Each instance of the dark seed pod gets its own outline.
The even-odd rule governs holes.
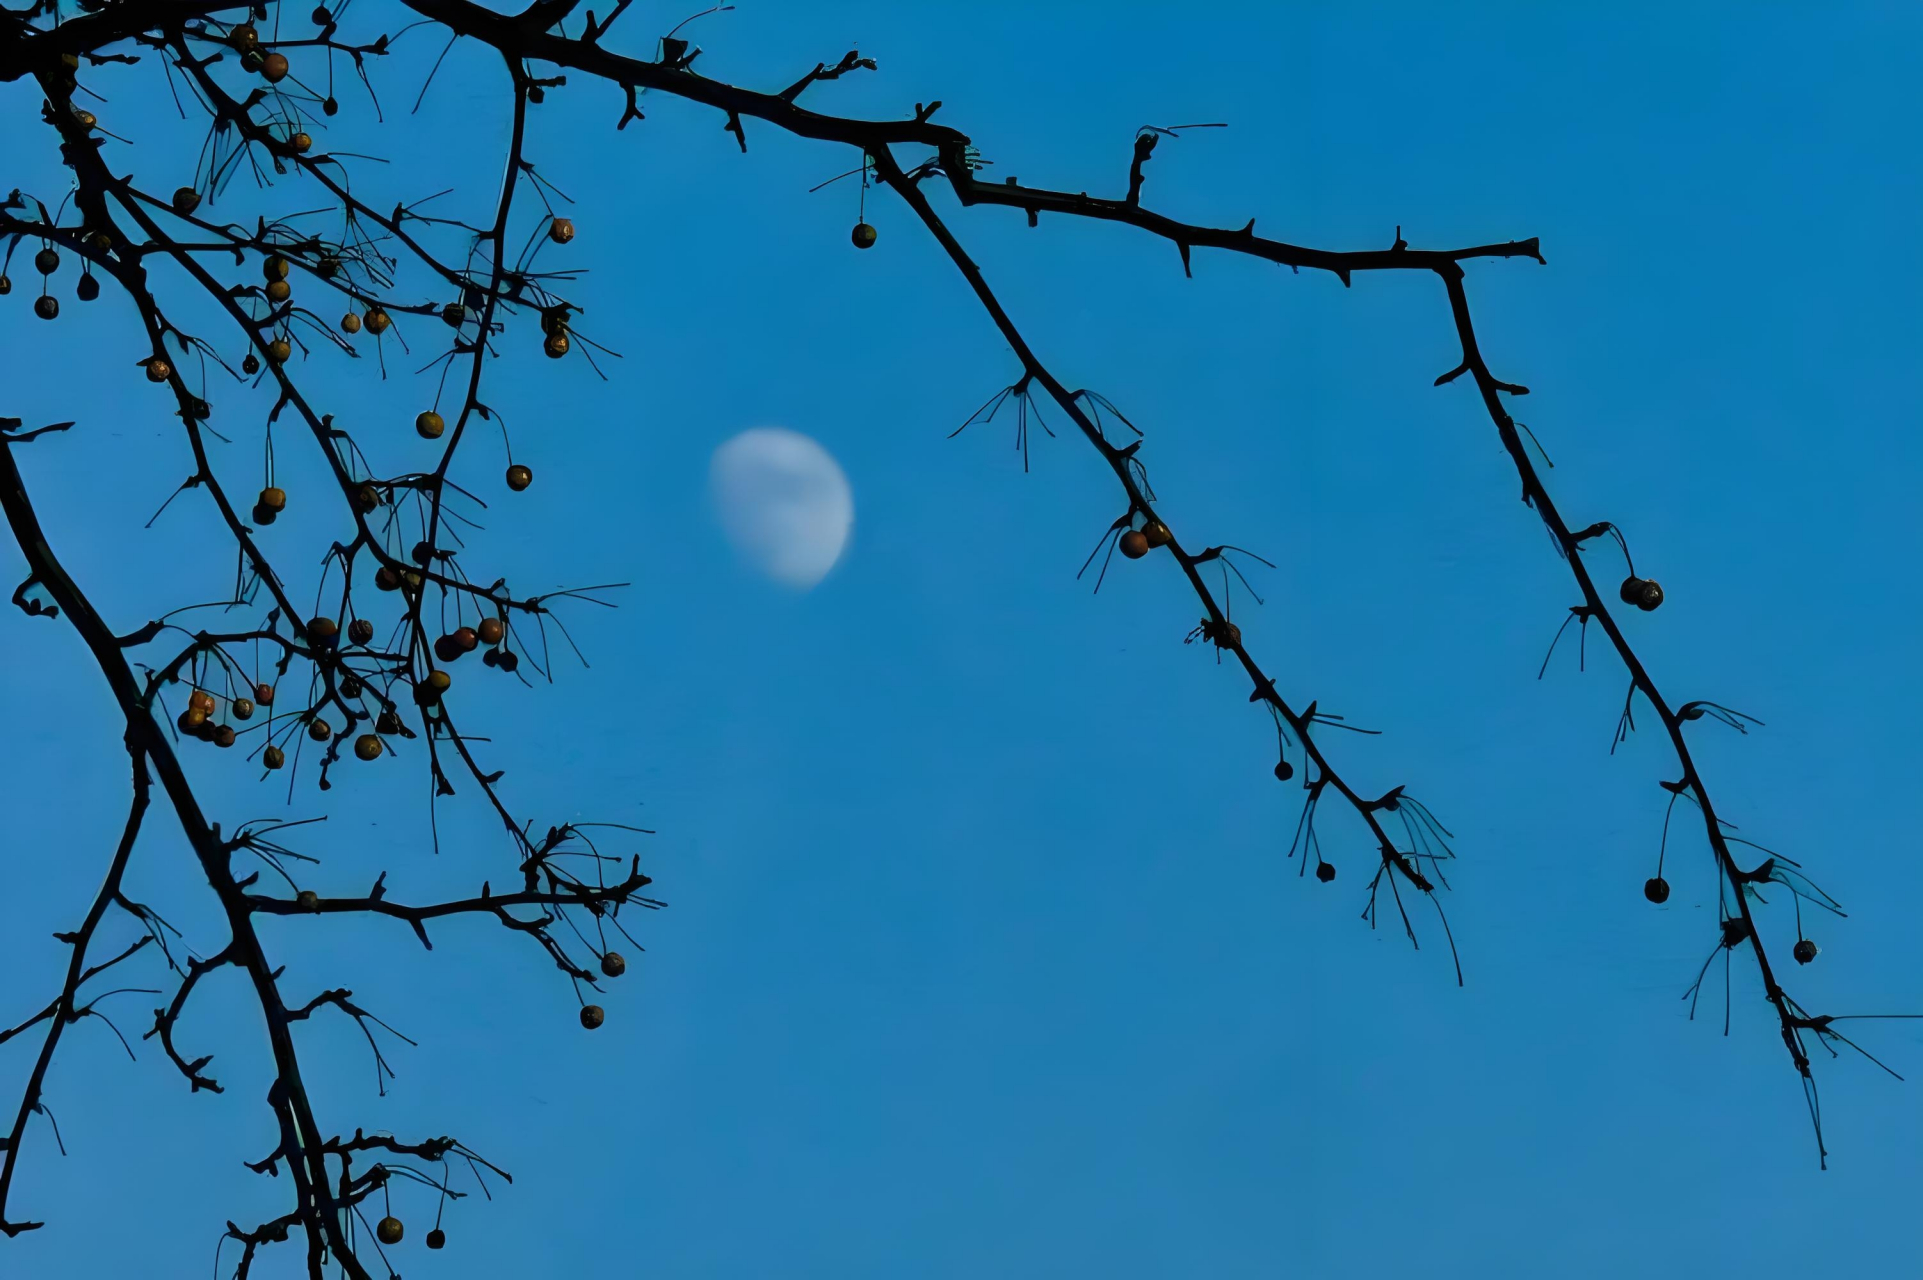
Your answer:
[[[1280,781],[1287,781],[1293,777],[1294,767],[1285,759],[1279,760],[1274,770],[1275,777]]]
[[[437,439],[445,431],[445,423],[440,413],[429,410],[416,415],[416,433],[425,439]]]
[[[97,278],[90,273],[83,273],[77,282],[75,291],[78,299],[84,302],[89,302],[95,300],[99,297],[101,289]]]
[[[443,1248],[445,1244],[445,1232],[439,1228],[429,1230],[425,1238],[425,1246],[431,1250],[438,1250]]]
[[[415,545],[410,554],[415,563],[423,567],[429,566],[434,557],[433,548],[425,541],[420,541]]]
[[[270,684],[263,682],[255,684],[254,698],[257,703],[264,706],[271,706],[274,700],[274,687]]]
[[[12,290],[12,283],[9,277],[0,273],[0,296],[4,296],[10,294]]]
[[[360,645],[367,645],[374,637],[374,628],[372,622],[364,618],[356,618],[349,624],[348,635],[351,642]]]
[[[171,206],[178,215],[185,216],[191,215],[201,203],[201,196],[195,188],[183,186],[177,189],[172,195]]]
[[[35,314],[44,320],[52,320],[58,317],[59,311],[59,305],[58,300],[50,295],[43,295],[36,300],[34,307]]]
[[[395,711],[388,709],[381,712],[376,720],[376,732],[389,735],[399,734],[403,727],[400,717]]]
[[[270,303],[278,304],[287,301],[291,296],[291,286],[286,280],[276,280],[267,283],[264,289],[265,296]]]
[[[466,320],[466,309],[461,303],[449,303],[441,310],[441,319],[451,327],[459,328]]]
[[[1792,953],[1795,960],[1801,964],[1811,963],[1816,957],[1819,950],[1815,943],[1805,938],[1798,941],[1795,945]]]
[[[518,655],[512,651],[503,649],[498,651],[490,650],[489,653],[498,653],[495,664],[500,670],[510,673],[515,671],[519,663]]]
[[[477,636],[481,644],[492,646],[499,643],[505,632],[504,624],[499,617],[490,616],[482,619],[477,625]]]
[[[558,359],[564,357],[569,351],[571,347],[571,339],[566,331],[558,331],[548,335],[544,341],[544,352],[550,359]]]
[[[397,1245],[403,1237],[404,1230],[403,1225],[399,1219],[390,1215],[382,1218],[376,1226],[376,1236],[383,1245]]]
[[[312,890],[302,890],[297,893],[297,903],[303,910],[312,911],[317,910],[320,904],[318,894]]]
[[[434,641],[433,648],[436,658],[443,663],[451,664],[459,658],[464,652],[455,640],[452,635],[443,635]]]
[[[244,721],[250,719],[255,709],[255,703],[249,698],[242,697],[232,700],[231,709],[233,715],[236,719]]]
[[[851,233],[851,240],[855,247],[865,250],[873,246],[878,238],[878,233],[874,227],[864,222],[859,222],[853,229]]]
[[[356,699],[360,697],[363,691],[362,683],[358,678],[352,675],[347,675],[340,681],[339,692],[343,699]]]
[[[1661,904],[1667,901],[1670,895],[1670,889],[1666,881],[1659,876],[1648,879],[1644,887],[1644,893],[1647,900],[1654,904]]]
[[[1333,864],[1326,862],[1320,862],[1316,870],[1316,878],[1323,883],[1332,882],[1336,877],[1336,869]]]
[[[1140,530],[1130,529],[1121,535],[1118,545],[1124,556],[1130,559],[1139,559],[1148,553],[1150,545],[1147,535]]]
[[[37,252],[34,259],[35,268],[43,275],[51,275],[58,269],[60,262],[59,253],[50,247],[45,247]]]
[[[1663,602],[1664,594],[1660,585],[1653,580],[1643,580],[1636,605],[1647,612],[1656,610]]]
[[[580,1021],[582,1026],[590,1031],[596,1029],[603,1025],[605,1017],[604,1011],[599,1005],[584,1005],[580,1013]]]
[[[618,977],[624,975],[626,968],[626,961],[618,952],[610,951],[601,956],[600,967],[603,974],[609,977]]]
[[[375,586],[378,590],[390,592],[397,590],[400,585],[400,579],[398,573],[390,567],[383,566],[376,570],[374,577]]]
[[[1171,533],[1165,524],[1158,520],[1150,520],[1144,525],[1143,530],[1150,548],[1158,548],[1168,544],[1172,539]]]
[[[516,492],[524,491],[532,484],[532,473],[530,468],[522,464],[513,464],[506,471],[506,482],[509,488]]]
[[[382,754],[383,746],[381,738],[374,734],[370,733],[361,735],[356,740],[355,749],[356,757],[363,761],[372,761]]]
[[[214,732],[213,739],[216,746],[222,748],[230,748],[235,745],[237,734],[232,726],[223,724],[217,727]]]
[[[339,107],[337,100],[330,96],[322,102],[322,109],[324,114],[331,117],[338,113]]]
[[[243,374],[250,376],[259,372],[261,366],[258,357],[250,351],[244,358],[241,366]]]
[[[331,727],[325,719],[317,717],[308,725],[308,735],[314,742],[325,742],[331,737],[332,731]]]
[[[284,765],[285,759],[284,752],[278,746],[268,746],[263,753],[263,765],[270,770],[278,770]]]
[[[473,628],[463,626],[450,633],[449,637],[462,653],[471,652],[477,647],[479,642],[478,635]]]

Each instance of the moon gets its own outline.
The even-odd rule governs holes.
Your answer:
[[[766,576],[790,588],[806,591],[818,584],[838,562],[849,541],[855,516],[849,481],[832,455],[811,437],[784,428],[760,427],[741,432],[715,449],[710,468],[711,493],[723,531],[743,559]]]

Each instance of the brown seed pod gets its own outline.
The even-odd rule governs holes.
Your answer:
[[[874,227],[864,222],[858,222],[851,232],[851,240],[855,247],[865,250],[873,246],[877,242],[878,234]]]
[[[251,718],[255,709],[255,704],[251,699],[244,697],[233,699],[231,706],[231,712],[235,718],[244,721]]]
[[[358,333],[362,327],[361,317],[349,311],[344,315],[341,321],[341,329],[350,335]]]
[[[366,324],[369,331],[377,335],[382,333],[391,325],[391,318],[382,308],[374,307],[367,311],[365,317]]]
[[[440,437],[445,429],[445,421],[439,413],[433,410],[426,410],[417,415],[415,424],[418,435],[425,439],[434,439]]]
[[[59,311],[59,305],[58,300],[50,295],[43,295],[36,300],[34,307],[35,315],[44,320],[52,320],[58,317]]]
[[[341,681],[339,687],[340,696],[344,699],[356,699],[360,697],[363,691],[362,683],[358,678],[352,675],[346,675]]]
[[[207,717],[207,713],[193,706],[188,706],[177,718],[177,724],[182,733],[194,734]]]
[[[278,514],[285,509],[287,498],[285,492],[281,488],[270,486],[263,489],[258,497],[259,505]]]
[[[310,619],[305,628],[305,633],[310,643],[317,647],[328,647],[336,642],[339,630],[333,619],[324,616]]]
[[[258,42],[258,34],[256,28],[249,24],[241,24],[231,29],[228,34],[229,41],[236,50],[244,51],[255,47]]]
[[[216,710],[216,701],[212,694],[203,689],[196,688],[189,694],[188,707],[200,710],[209,716]]]
[[[442,310],[440,314],[443,321],[451,327],[457,328],[466,322],[467,316],[466,308],[461,303],[448,303]]]
[[[263,765],[270,770],[278,770],[284,765],[285,759],[284,752],[278,746],[268,746],[263,753]]]
[[[574,238],[575,228],[571,219],[565,218],[554,218],[550,224],[549,237],[552,241],[558,244],[567,244]]]
[[[400,585],[400,579],[398,573],[390,567],[384,565],[377,569],[373,579],[378,590],[391,592],[397,590]]]
[[[433,644],[433,650],[436,657],[439,661],[450,664],[458,659],[464,652],[450,634],[437,637]]]
[[[358,736],[355,746],[356,756],[363,761],[371,761],[375,759],[382,753],[383,745],[381,738],[375,734],[369,733]]]
[[[626,968],[626,961],[618,952],[610,951],[601,956],[600,967],[603,974],[609,977],[618,977],[624,975]]]
[[[530,468],[522,464],[513,464],[506,471],[506,483],[511,490],[518,492],[526,490],[531,484],[533,476]]]
[[[215,729],[213,740],[216,746],[223,748],[230,748],[235,745],[237,736],[234,728],[230,725],[222,724]]]
[[[318,910],[320,904],[318,894],[312,890],[299,890],[296,899],[297,903],[303,910],[314,911]]]
[[[276,304],[287,301],[291,296],[291,286],[286,280],[276,280],[268,283],[265,287],[264,292],[268,301]]]
[[[463,626],[450,633],[449,637],[462,653],[471,652],[478,646],[479,640],[477,633],[473,628]]]
[[[4,296],[10,294],[12,290],[12,283],[9,277],[0,273],[0,296]]]
[[[397,1244],[403,1238],[403,1226],[399,1219],[390,1215],[382,1218],[377,1225],[376,1234],[381,1243],[387,1245]]]
[[[426,685],[438,694],[444,694],[451,686],[451,676],[443,670],[435,669],[430,672],[426,680]]]
[[[288,146],[295,154],[303,154],[311,148],[312,144],[311,136],[302,130],[291,135],[288,140]]]
[[[200,205],[201,197],[198,191],[192,187],[183,186],[177,189],[172,195],[171,206],[175,213],[182,216],[191,215]]]
[[[499,617],[489,616],[480,620],[476,629],[480,643],[491,646],[499,643],[505,632],[505,626]]]
[[[321,278],[331,280],[339,274],[342,264],[339,258],[330,254],[320,256],[316,264],[316,272]]]
[[[1144,524],[1143,530],[1150,548],[1158,548],[1167,544],[1172,540],[1172,536],[1166,525],[1158,520],[1151,520]]]
[[[566,331],[558,331],[548,335],[544,340],[544,351],[549,358],[556,359],[564,357],[569,351],[571,347],[571,339]]]
[[[364,618],[356,618],[349,624],[348,635],[351,642],[358,645],[366,645],[373,639],[374,629],[372,622]]]
[[[271,83],[278,83],[287,76],[289,69],[288,59],[280,52],[269,52],[263,59],[260,74]]]
[[[519,659],[518,655],[511,650],[503,649],[498,652],[495,665],[504,672],[512,673],[518,667]]]
[[[155,383],[165,383],[172,374],[172,367],[168,361],[156,357],[144,362],[146,369],[146,376],[149,381]]]
[[[565,333],[569,329],[568,310],[564,307],[558,307],[550,310],[544,310],[541,314],[541,327],[544,334],[549,335],[559,332]]]
[[[59,254],[52,247],[44,247],[35,254],[34,262],[36,269],[43,275],[51,275],[58,269],[60,262]]]
[[[378,488],[371,484],[362,484],[354,492],[354,505],[363,514],[371,513],[382,504],[383,498]]]
[[[325,719],[316,716],[308,725],[308,735],[314,742],[325,742],[331,737],[332,731],[331,727]]]
[[[1130,529],[1121,535],[1118,544],[1124,556],[1130,559],[1138,559],[1146,555],[1150,547],[1146,534],[1139,530]]]
[[[414,562],[424,568],[431,564],[435,555],[434,548],[424,540],[416,543],[410,552],[410,556]]]
[[[1655,610],[1663,603],[1664,595],[1662,588],[1656,581],[1647,579],[1642,582],[1638,598],[1635,602],[1639,608],[1646,612]]]
[[[599,1028],[605,1020],[604,1010],[599,1005],[584,1005],[580,1012],[580,1022],[585,1029],[592,1030]]]
[[[292,351],[290,342],[282,338],[277,338],[267,343],[266,352],[268,359],[277,365],[285,363],[291,356]]]
[[[257,703],[263,706],[271,706],[274,700],[274,687],[270,684],[263,682],[255,684],[254,698]]]

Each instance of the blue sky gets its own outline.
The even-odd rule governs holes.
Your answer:
[[[1330,279],[1199,252],[1189,281],[1170,247],[1126,230],[936,201],[1046,363],[1138,422],[1163,512],[1187,543],[1245,545],[1275,561],[1234,615],[1284,694],[1383,733],[1327,740],[1362,789],[1406,783],[1459,837],[1448,905],[1468,982],[1459,990],[1431,919],[1420,951],[1359,921],[1368,851],[1352,820],[1325,818],[1330,887],[1285,860],[1301,793],[1272,779],[1273,732],[1238,675],[1182,641],[1198,607],[1165,558],[1116,567],[1098,596],[1073,574],[1122,503],[1099,459],[1075,436],[1036,440],[1025,476],[1007,422],[943,437],[1019,369],[957,275],[898,201],[870,193],[876,248],[852,250],[853,182],[807,191],[857,158],[750,123],[745,157],[710,112],[663,99],[617,136],[618,93],[574,84],[537,113],[531,154],[576,206],[584,331],[623,353],[607,383],[518,339],[490,383],[538,482],[516,497],[481,446],[455,471],[491,504],[469,568],[528,589],[627,579],[621,610],[567,615],[591,664],[529,691],[476,668],[458,677],[509,799],[535,822],[602,819],[656,828],[637,848],[667,902],[589,1037],[561,977],[524,941],[475,921],[422,952],[403,927],[284,921],[267,933],[293,999],[339,985],[415,1039],[383,1100],[355,1028],[316,1021],[301,1036],[326,1124],[462,1138],[517,1178],[450,1211],[446,1253],[420,1251],[428,1201],[404,1201],[403,1275],[774,1277],[1895,1275],[1912,1269],[1923,1096],[1859,1059],[1818,1063],[1833,1167],[1819,1174],[1801,1097],[1752,972],[1738,964],[1729,1039],[1717,982],[1693,1025],[1679,997],[1714,940],[1714,873],[1697,825],[1679,824],[1665,909],[1643,902],[1675,762],[1649,725],[1607,754],[1627,679],[1598,645],[1535,671],[1574,593],[1468,385],[1430,386],[1458,357],[1441,286],[1431,277]],[[1624,626],[1672,702],[1710,697],[1768,722],[1745,737],[1703,722],[1690,731],[1718,808],[1748,836],[1798,859],[1851,913],[1809,922],[1824,952],[1789,988],[1817,1011],[1923,1011],[1911,793],[1917,772],[1918,320],[1916,9],[1630,6],[1604,18],[1565,10],[973,4],[750,4],[693,28],[707,74],[772,90],[856,44],[881,70],[808,91],[817,110],[895,117],[934,97],[1002,176],[1069,190],[1120,191],[1138,125],[1229,121],[1157,149],[1146,200],[1168,214],[1334,248],[1541,238],[1548,261],[1475,263],[1468,281],[1485,353],[1556,464],[1547,481],[1572,522],[1615,521],[1669,602]],[[50,1228],[6,1245],[8,1275],[199,1274],[223,1224],[281,1213],[286,1188],[241,1169],[270,1146],[259,1025],[235,982],[210,983],[183,1028],[229,1089],[191,1097],[150,1041],[132,1065],[101,1026],[71,1032],[48,1087],[70,1157],[33,1132],[18,1205]],[[57,550],[116,625],[219,593],[231,570],[204,499],[140,528],[191,462],[138,371],[133,314],[108,298],[41,326],[13,293],[6,414],[82,424],[22,457]],[[11,870],[0,916],[7,1021],[47,998],[123,815],[124,761],[105,689],[67,629],[9,614],[0,695],[11,709]],[[471,793],[441,806],[441,856],[428,852],[424,771],[412,756],[286,793],[212,751],[188,756],[215,815],[333,816],[308,842],[323,892],[359,892],[383,868],[395,898],[459,897],[512,857]],[[741,569],[707,509],[707,459],[725,438],[771,424],[820,439],[850,476],[857,520],[845,563],[804,596]],[[321,145],[407,161],[359,171],[380,202],[451,187],[472,218],[490,207],[504,127],[498,67],[460,47],[412,122],[376,132],[353,96]],[[392,470],[427,458],[408,426],[432,390],[414,357],[377,370],[322,356],[302,376]],[[146,64],[113,79],[101,122],[143,143],[109,161],[157,191],[177,186],[196,148]],[[157,809],[130,881],[206,954],[222,939],[183,844]],[[292,508],[267,541],[302,593],[342,519],[326,510],[319,467],[290,435],[280,451]],[[222,472],[257,484],[261,400],[218,390]],[[391,120],[404,113],[439,42],[417,31],[375,75]],[[5,185],[63,191],[46,137],[10,136]],[[1905,1074],[1923,1071],[1923,1023],[1873,1023],[1860,1041]],[[682,13],[637,5],[610,44],[640,54]],[[378,5],[353,6],[350,35],[398,27]],[[130,1035],[149,1022],[138,994],[109,1005]],[[29,120],[37,105],[14,83],[0,109]],[[297,1274],[286,1248],[258,1274]]]

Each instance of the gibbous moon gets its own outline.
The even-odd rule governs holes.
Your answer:
[[[746,430],[721,445],[712,456],[710,481],[712,496],[723,530],[743,558],[766,576],[803,592],[818,584],[837,563],[848,543],[854,519],[851,487],[836,461],[818,442],[793,430],[763,427]]]

